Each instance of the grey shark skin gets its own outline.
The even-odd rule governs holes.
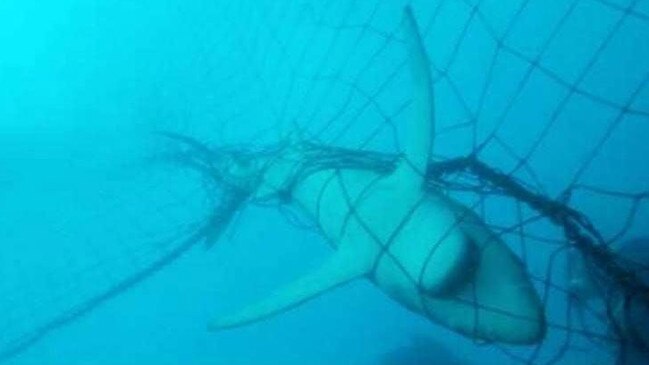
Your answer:
[[[318,225],[322,233],[335,249],[335,253],[319,268],[258,302],[231,315],[219,318],[208,325],[214,330],[235,327],[265,319],[294,307],[331,289],[360,278],[368,278],[397,302],[441,325],[471,338],[511,344],[533,344],[543,339],[546,327],[543,307],[520,261],[506,246],[473,212],[439,192],[432,193],[423,189],[424,177],[434,137],[434,95],[428,61],[416,22],[410,9],[406,7],[403,23],[408,47],[413,86],[411,112],[405,135],[401,137],[404,153],[395,170],[388,174],[350,169],[325,169],[313,172],[291,183],[300,162],[306,158],[299,142],[288,148],[278,156],[253,169],[260,176],[253,194],[255,198],[260,199],[281,195],[290,184],[291,202]],[[237,166],[228,174],[240,176],[249,167]]]

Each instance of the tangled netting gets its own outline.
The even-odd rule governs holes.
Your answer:
[[[621,326],[618,306],[630,307],[636,300],[648,302],[647,283],[640,280],[647,263],[634,267],[616,253],[617,244],[649,234],[642,222],[649,220],[649,169],[645,167],[649,149],[649,66],[649,3],[636,0],[579,0],[561,1],[521,0],[355,1],[351,0],[287,1],[239,1],[213,6],[205,2],[205,13],[218,15],[219,39],[205,39],[205,59],[211,59],[208,105],[187,105],[216,119],[207,131],[186,121],[181,125],[165,125],[183,134],[172,137],[190,150],[151,162],[159,175],[145,186],[131,178],[125,187],[113,182],[102,188],[120,194],[133,190],[132,199],[156,202],[146,209],[124,208],[129,198],[119,196],[119,206],[91,219],[107,222],[104,241],[78,227],[47,239],[65,241],[88,235],[86,250],[61,256],[66,247],[57,246],[58,259],[31,261],[6,255],[0,257],[20,269],[4,272],[0,358],[7,359],[27,349],[52,332],[158,272],[196,244],[213,242],[247,198],[245,192],[228,189],[210,163],[222,145],[238,143],[252,151],[281,142],[290,133],[311,144],[308,165],[313,169],[366,169],[384,173],[391,171],[402,150],[399,135],[410,106],[411,91],[401,24],[403,7],[411,5],[420,27],[433,74],[436,106],[435,155],[427,173],[428,189],[443,191],[472,209],[521,258],[543,302],[549,329],[543,341],[533,346],[511,347],[495,343],[475,345],[498,348],[515,362],[530,364],[569,363],[584,353],[601,351],[612,362],[625,360],[629,348],[643,348],[632,333]],[[599,289],[598,297],[585,300],[569,290],[566,280],[573,252],[579,252]],[[24,277],[32,268],[46,266],[60,276]],[[43,239],[18,234],[19,225],[5,236],[22,238],[16,246]],[[95,201],[83,199],[67,209],[93,210]],[[110,226],[133,227],[118,238]],[[181,175],[171,160],[193,168]]]

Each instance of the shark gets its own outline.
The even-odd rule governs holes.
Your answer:
[[[407,121],[400,139],[402,150],[393,169],[385,172],[363,169],[332,167],[304,170],[302,162],[309,157],[309,148],[303,143],[290,143],[271,158],[232,158],[219,169],[220,178],[239,189],[249,191],[252,198],[262,200],[280,198],[310,219],[333,249],[333,253],[321,266],[261,299],[232,313],[219,316],[208,324],[209,329],[214,331],[237,327],[268,319],[298,306],[331,290],[356,280],[369,280],[390,297],[411,311],[455,332],[474,339],[516,345],[536,344],[544,338],[547,327],[542,303],[519,257],[470,209],[442,192],[424,189],[425,174],[434,147],[435,121],[434,85],[429,61],[417,22],[410,7],[405,7],[401,25],[406,41],[408,66],[412,81],[411,102]]]

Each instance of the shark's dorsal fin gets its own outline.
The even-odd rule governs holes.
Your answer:
[[[303,303],[320,295],[329,290],[342,285],[362,276],[368,272],[370,268],[358,260],[357,254],[350,249],[340,249],[317,269],[280,289],[264,299],[241,310],[231,315],[220,318],[211,322],[207,327],[211,330],[217,330],[236,327],[263,320],[296,307]]]
[[[406,39],[412,83],[412,101],[410,107],[410,113],[406,121],[405,132],[401,139],[404,157],[394,174],[401,184],[409,186],[411,182],[419,187],[423,185],[424,176],[426,172],[433,144],[435,129],[434,100],[432,77],[430,72],[428,59],[418,27],[411,9],[408,5],[404,11],[403,27]]]

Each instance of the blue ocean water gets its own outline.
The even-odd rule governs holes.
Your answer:
[[[144,279],[103,298],[102,294],[170,252],[207,217],[219,195],[200,178],[164,159],[174,145],[157,132],[182,133],[213,147],[232,145],[257,148],[275,143],[291,133],[332,146],[400,154],[411,94],[402,19],[405,5],[411,6],[420,29],[434,81],[436,125],[434,161],[477,153],[481,160],[545,197],[561,200],[586,215],[612,248],[630,239],[647,236],[649,157],[649,2],[642,0],[560,0],[318,1],[263,0],[61,1],[5,0],[0,3],[0,329],[0,360],[9,364],[351,364],[392,364],[619,363],[618,337],[598,316],[605,311],[602,303],[592,299],[581,323],[574,303],[567,311],[565,237],[551,222],[523,204],[497,197],[477,203],[480,193],[463,191],[461,177],[448,190],[504,233],[503,237],[525,264],[547,308],[548,336],[537,346],[514,347],[467,338],[415,314],[388,297],[369,281],[357,279],[276,317],[236,329],[208,332],[208,322],[258,299],[316,267],[331,254],[331,249],[310,223],[290,209],[250,205],[240,209],[223,236],[209,248],[201,243]],[[93,305],[78,316],[64,317],[90,301]]]

